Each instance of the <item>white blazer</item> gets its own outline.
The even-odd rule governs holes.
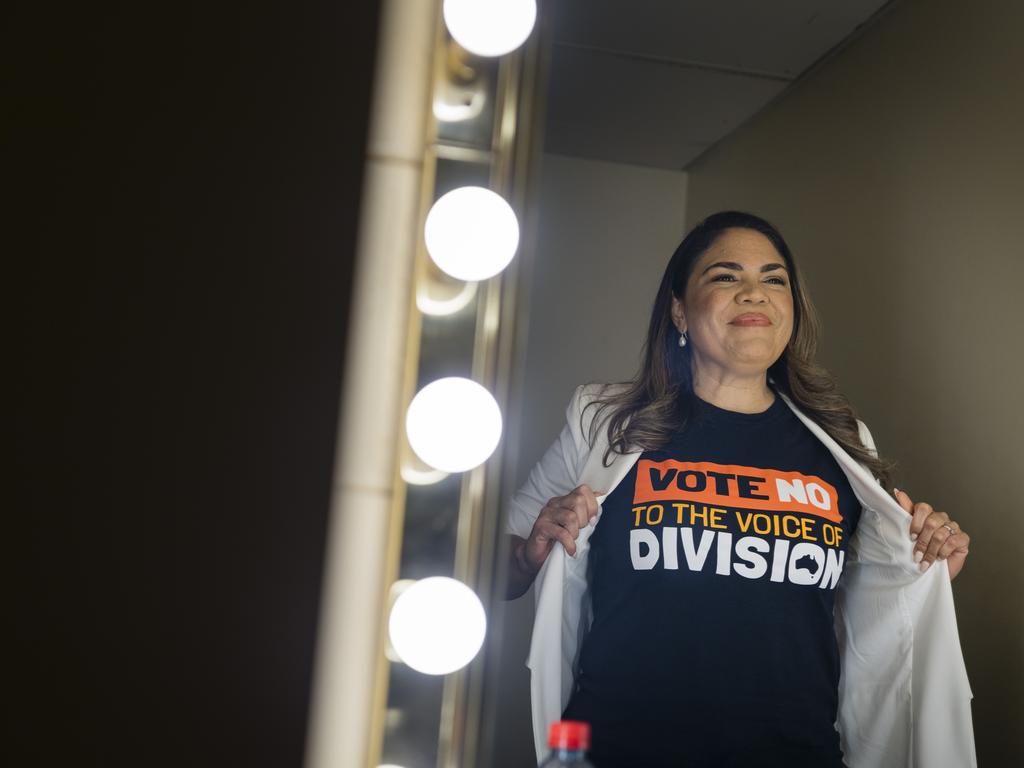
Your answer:
[[[853,768],[973,768],[976,764],[970,703],[971,693],[959,640],[947,562],[938,560],[923,575],[912,558],[913,544],[909,537],[910,516],[880,485],[869,470],[847,454],[827,433],[780,393],[787,405],[835,457],[863,508],[836,594],[835,626],[841,659],[838,726],[846,763]],[[579,532],[576,557],[569,557],[561,545],[554,546],[534,582],[536,609],[529,658],[533,726],[538,763],[546,752],[548,723],[560,719],[572,691],[579,650],[592,620],[586,570],[592,524]],[[506,532],[527,538],[541,509],[551,497],[564,495],[582,483],[603,492],[600,503],[628,473],[643,451],[611,455],[612,464],[605,468],[601,462],[608,444],[605,425],[599,425],[593,449],[584,438],[597,408],[590,408],[581,431],[580,413],[601,387],[590,383],[577,388],[566,410],[567,424],[511,500]],[[876,447],[866,426],[859,421],[861,441],[873,452]]]

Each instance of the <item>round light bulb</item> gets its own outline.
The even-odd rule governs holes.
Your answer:
[[[408,407],[406,418],[406,428],[409,445],[420,459],[433,468],[451,473],[466,471],[484,462],[493,452],[501,438],[502,420],[500,409],[488,390],[475,382],[461,377],[445,377],[430,383],[417,393]]]
[[[484,187],[468,186],[450,191],[438,199],[427,214],[424,233],[427,251],[439,268],[452,277],[467,281],[480,281],[491,277],[505,268],[514,257],[519,241],[519,225],[515,214],[509,204],[499,195]]]
[[[464,666],[474,658],[482,645],[486,630],[486,616],[479,598],[468,586],[454,579],[443,577],[431,577],[420,580],[402,591],[393,603],[389,618],[389,637],[392,647],[404,663],[422,673],[438,675],[450,673]]]
[[[535,0],[444,0],[443,14],[446,25],[453,38],[465,49],[480,56],[491,57],[500,56],[517,48],[529,37],[536,20],[537,8]]]

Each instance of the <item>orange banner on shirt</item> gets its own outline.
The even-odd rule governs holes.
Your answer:
[[[639,461],[633,504],[685,499],[708,504],[778,512],[798,512],[814,515],[838,523],[843,519],[838,509],[838,495],[835,487],[817,476],[737,465],[724,465],[707,462],[655,461],[644,459]]]

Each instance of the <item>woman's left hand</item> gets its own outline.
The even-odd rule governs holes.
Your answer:
[[[947,560],[951,581],[959,573],[963,566],[969,550],[970,537],[951,519],[947,513],[934,510],[931,505],[925,502],[914,503],[906,492],[894,488],[894,495],[901,506],[912,516],[909,535],[916,544],[914,550],[915,561],[919,561],[921,570],[925,571],[936,559]]]

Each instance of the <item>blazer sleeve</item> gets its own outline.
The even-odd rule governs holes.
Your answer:
[[[584,391],[587,385],[580,385],[576,389],[566,409],[566,422],[558,436],[546,451],[541,459],[531,470],[526,481],[512,497],[508,509],[505,532],[528,538],[540,511],[550,498],[567,494],[576,487],[584,441],[580,425],[580,416]]]

